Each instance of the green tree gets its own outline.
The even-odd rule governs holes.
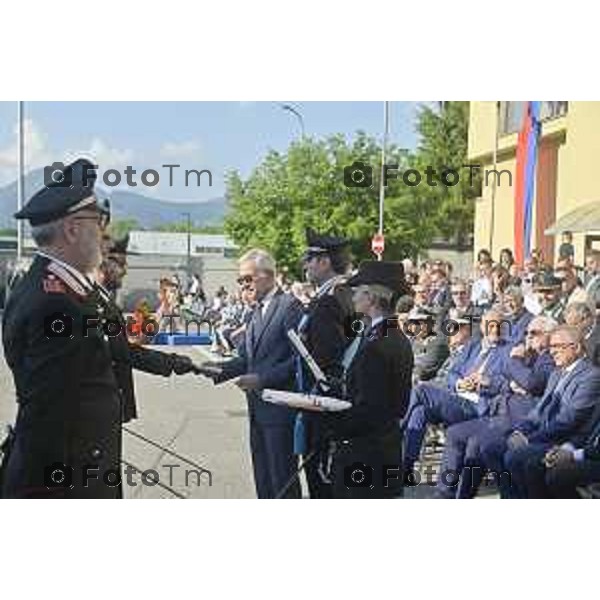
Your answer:
[[[381,167],[381,147],[375,139],[359,131],[350,142],[342,134],[319,140],[306,138],[293,142],[285,153],[271,151],[245,180],[236,170],[228,174],[226,181],[230,210],[225,219],[225,230],[243,250],[256,246],[270,250],[281,264],[295,274],[299,273],[299,260],[305,244],[305,227],[312,227],[322,232],[337,233],[353,240],[353,254],[358,259],[372,258],[369,241],[378,228],[379,190]],[[397,178],[388,178],[384,207],[385,259],[396,260],[409,256],[414,257],[439,236],[455,240],[464,240],[473,227],[474,199],[481,193],[479,176],[470,184],[467,171],[461,167],[467,160],[468,102],[444,102],[437,109],[425,106],[420,109],[417,126],[421,141],[414,154],[393,145],[387,149],[386,164],[398,166]],[[344,181],[344,169],[358,161],[372,168],[372,185],[368,187],[348,187]],[[460,180],[456,186],[445,185],[441,182],[435,187],[428,185],[424,173],[428,166],[436,170],[438,180],[441,172],[449,168],[459,170]],[[408,186],[401,176],[404,170],[418,169],[423,176],[420,185]]]
[[[109,232],[113,238],[120,239],[126,236],[131,230],[140,229],[140,227],[136,219],[132,218],[125,218],[127,219],[112,220],[109,227]]]
[[[437,108],[422,106],[418,114],[417,129],[420,135],[420,142],[414,158],[416,167],[423,173],[428,166],[436,171],[435,179],[440,180],[441,173],[447,169],[456,170],[461,178],[457,184],[447,186],[440,183],[435,187],[426,186],[420,193],[425,192],[431,196],[431,202],[437,206],[437,216],[435,220],[435,227],[442,236],[462,243],[473,230],[475,205],[474,200],[481,195],[481,173],[474,171],[471,178],[471,171],[463,166],[469,163],[467,156],[469,112],[469,102],[461,101],[438,102]]]
[[[265,247],[274,253],[280,263],[294,273],[299,271],[299,259],[305,245],[305,227],[312,227],[320,231],[340,234],[353,240],[353,253],[357,259],[371,258],[370,239],[378,227],[379,185],[381,162],[381,148],[373,138],[359,132],[350,144],[340,134],[323,140],[303,139],[292,144],[286,153],[270,152],[245,181],[237,172],[230,172],[227,178],[227,195],[231,209],[225,220],[225,230],[243,250],[255,246]],[[386,259],[399,259],[427,245],[435,232],[427,224],[430,210],[427,199],[411,193],[401,180],[392,179],[388,182],[385,207]],[[372,167],[372,185],[368,187],[348,187],[344,180],[344,169],[357,162]],[[400,170],[408,167],[410,154],[392,145],[388,150],[386,163],[398,163]]]

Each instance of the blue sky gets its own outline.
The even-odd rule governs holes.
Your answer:
[[[283,110],[279,102],[25,102],[26,160],[28,167],[39,167],[56,160],[66,161],[82,154],[92,157],[102,169],[115,168],[121,171],[129,164],[138,171],[134,178],[140,183],[140,172],[151,167],[159,171],[161,178],[159,185],[152,188],[139,185],[134,191],[166,199],[205,200],[220,196],[224,193],[223,175],[227,169],[237,168],[246,176],[270,148],[284,151],[293,139],[300,135],[299,123],[293,115]],[[321,137],[341,132],[350,138],[358,129],[379,137],[382,133],[383,103],[378,102],[290,102],[302,113],[307,135]],[[16,102],[0,102],[0,186],[14,180],[16,175]],[[392,102],[390,112],[391,140],[402,147],[412,148],[416,145],[415,118],[419,102]],[[185,187],[183,169],[210,169],[213,175],[212,188],[205,179],[201,187]],[[168,171],[160,166],[168,163],[181,164],[181,170],[175,171],[173,187],[168,186]]]

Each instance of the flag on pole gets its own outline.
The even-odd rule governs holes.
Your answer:
[[[515,259],[518,264],[522,264],[524,260],[530,256],[531,250],[531,243],[537,154],[540,132],[540,101],[529,101],[527,103],[522,125],[518,135],[516,155],[516,164],[514,216]]]

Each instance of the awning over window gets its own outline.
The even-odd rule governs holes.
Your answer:
[[[565,214],[558,219],[552,226],[545,230],[545,235],[557,235],[566,231],[570,231],[575,233],[596,231],[600,231],[600,200],[592,202],[588,202]]]

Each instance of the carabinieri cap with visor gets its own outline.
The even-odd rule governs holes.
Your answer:
[[[107,223],[110,216],[108,201],[99,201],[94,191],[97,176],[96,172],[97,166],[83,158],[77,160],[63,169],[59,177],[50,177],[49,181],[45,181],[46,186],[33,195],[23,208],[13,216],[17,219],[27,219],[32,226],[39,226],[59,219],[84,209],[95,209],[104,216]]]

